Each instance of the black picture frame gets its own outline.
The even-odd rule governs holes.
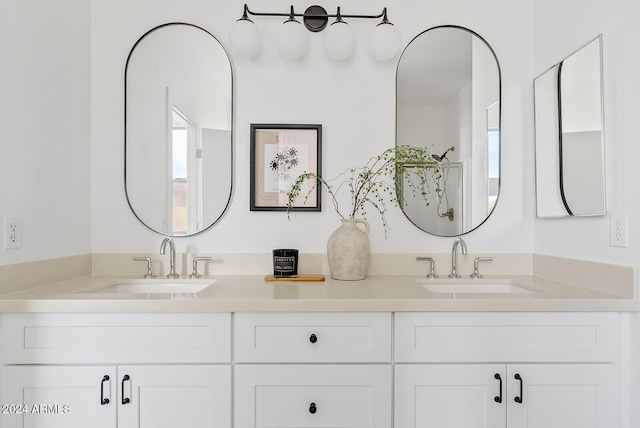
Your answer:
[[[250,124],[250,211],[286,211],[288,207],[288,199],[286,195],[288,189],[302,172],[309,172],[321,175],[322,124]],[[321,211],[321,192],[320,186],[314,186],[314,182],[309,180],[303,185],[308,186],[309,192],[302,188],[300,200],[293,205],[294,211]]]

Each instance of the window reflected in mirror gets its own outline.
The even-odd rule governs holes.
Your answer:
[[[197,201],[197,196],[188,194],[194,192],[196,186],[188,186],[191,181],[189,178],[195,175],[192,167],[190,172],[188,165],[188,159],[195,156],[197,148],[196,133],[196,129],[174,105],[172,108],[172,155],[168,166],[171,170],[172,184],[171,182],[172,196],[172,203],[171,210],[167,214],[172,220],[172,234],[186,234],[190,228],[188,215],[190,211],[196,211],[196,206],[191,209],[188,208],[188,202]],[[191,225],[191,230],[195,229],[198,225]]]
[[[498,197],[500,182],[500,106],[498,102],[487,108],[487,197],[486,214],[489,215],[495,207]]]

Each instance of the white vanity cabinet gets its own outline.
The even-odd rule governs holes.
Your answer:
[[[505,380],[504,365],[458,365],[422,364],[420,365],[396,365],[395,370],[395,427],[400,428],[436,427],[493,428],[504,427],[505,415],[505,406],[494,401],[494,397],[500,394],[499,381],[494,378],[494,374],[500,374]]]
[[[2,428],[16,427],[115,428],[146,428],[187,426],[201,428],[230,427],[230,387],[231,371],[229,366],[204,365],[200,366],[173,365],[167,366],[11,366],[4,368],[3,403],[8,406],[2,420]]]
[[[3,406],[1,424],[2,428],[27,427],[48,428],[60,427],[81,428],[112,428],[116,426],[116,367],[95,366],[80,367],[10,366],[3,368],[2,399]],[[102,404],[101,391],[108,402]]]
[[[8,313],[1,316],[2,339],[1,404],[0,427],[5,428],[233,428],[409,428],[436,427],[459,428],[615,428],[621,426],[621,322],[619,313],[425,312],[360,312],[284,313],[262,312],[256,313],[38,314]]]
[[[119,390],[118,407],[118,428],[155,428],[160,427],[231,428],[231,368],[227,365],[210,365],[198,366],[176,365],[174,366],[132,366],[118,367]],[[128,376],[129,380],[122,383]]]
[[[513,365],[475,364],[449,365],[445,364],[403,365],[398,364],[395,371],[396,390],[395,397],[395,427],[490,427],[549,428],[618,427],[617,369],[616,365]]]
[[[389,428],[392,423],[392,394],[391,335],[392,317],[390,313],[242,313],[235,316],[235,363],[234,428],[276,427],[285,428],[308,427],[332,427]]]
[[[410,428],[422,426],[536,428],[611,428],[620,425],[619,384],[619,315],[609,313],[595,314],[525,313],[404,313],[395,315],[395,428]]]
[[[538,428],[595,428],[620,427],[619,366],[612,364],[575,364],[567,365],[527,364],[527,365],[507,365],[507,427]]]
[[[4,365],[2,372],[2,403],[8,406],[1,419],[3,428],[24,427],[107,428],[155,428],[183,426],[198,428],[231,428],[231,314],[6,314],[3,319]]]

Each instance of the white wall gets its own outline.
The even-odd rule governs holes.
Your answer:
[[[323,213],[298,213],[289,221],[283,212],[249,212],[249,123],[319,123],[323,125],[323,172],[330,177],[350,167],[356,166],[395,143],[395,73],[397,60],[382,64],[371,59],[367,50],[367,34],[376,23],[368,20],[351,20],[358,37],[355,57],[343,63],[331,62],[323,51],[322,34],[311,34],[309,52],[298,61],[286,61],[279,56],[275,43],[275,32],[282,21],[277,18],[255,18],[263,33],[264,49],[256,58],[240,58],[230,50],[235,83],[235,175],[234,192],[229,211],[217,225],[196,237],[175,239],[178,251],[243,252],[266,252],[281,246],[296,247],[305,252],[325,252],[326,238],[338,225],[338,219],[325,196]],[[530,1],[494,0],[479,2],[471,0],[420,2],[354,0],[342,5],[344,13],[376,14],[386,5],[389,9],[389,17],[399,28],[405,45],[417,34],[432,26],[450,24],[466,26],[482,35],[495,49],[503,70],[503,186],[496,212],[481,228],[465,237],[472,252],[506,251],[531,252],[533,245],[533,183],[531,110],[532,26]],[[144,228],[129,211],[123,191],[123,69],[129,49],[144,32],[159,24],[172,21],[183,21],[202,26],[213,34],[226,46],[229,26],[241,15],[243,5],[219,0],[187,0],[180,2],[164,0],[92,0],[92,252],[132,252],[155,251],[162,238]],[[372,252],[412,252],[449,251],[452,239],[435,237],[419,231],[394,208],[388,218],[392,231],[385,241],[379,218],[372,217]],[[268,5],[260,2],[249,5],[258,11],[287,11],[291,1],[273,0]],[[331,0],[322,4],[331,11],[341,3]],[[297,0],[292,3],[300,13],[308,4]]]
[[[0,265],[26,261],[90,253],[90,209],[91,180],[90,173],[90,41],[91,37],[90,2],[83,0],[59,0],[53,1],[21,0],[17,1],[3,1],[0,16],[0,223],[3,227],[3,217],[18,217],[22,219],[22,248],[6,250],[0,242]],[[0,230],[0,241],[5,234]]]
[[[496,51],[503,72],[503,186],[494,215],[478,230],[466,236],[472,251],[504,251],[531,252],[637,265],[640,241],[640,198],[634,193],[639,181],[637,131],[640,56],[633,19],[639,11],[633,0],[610,2],[598,0],[553,2],[546,0],[522,1],[495,0],[481,3],[466,0],[409,5],[396,0],[385,4],[401,32],[404,45],[425,28],[442,24],[464,25],[482,35]],[[161,23],[184,20],[205,27],[226,46],[228,26],[240,15],[241,7],[217,0],[147,1],[67,0],[44,2],[25,0],[6,4],[0,17],[0,161],[0,217],[15,216],[23,218],[23,247],[18,250],[0,250],[0,264],[94,252],[148,251],[159,245],[160,237],[139,224],[128,208],[123,189],[123,100],[124,66],[130,47],[144,32]],[[394,144],[395,63],[377,64],[366,55],[366,33],[371,27],[370,21],[352,21],[359,36],[356,57],[345,63],[333,63],[323,56],[321,34],[312,34],[309,54],[299,61],[287,62],[279,57],[273,41],[278,19],[262,18],[256,20],[264,31],[265,49],[257,58],[243,59],[231,52],[235,82],[235,189],[229,212],[218,225],[198,237],[178,239],[178,250],[221,251],[267,251],[277,245],[297,246],[308,252],[320,252],[338,221],[325,200],[325,212],[298,214],[289,222],[283,213],[253,213],[248,210],[249,124],[253,122],[322,123],[325,131],[323,165],[330,176]],[[608,211],[629,214],[630,248],[623,249],[608,247],[608,218],[533,219],[532,79],[602,31],[604,35],[605,113]],[[378,220],[374,218],[373,252],[448,251],[451,239],[433,237],[416,230],[396,211],[389,218],[393,231],[385,241]],[[359,0],[349,4],[356,12],[375,13],[383,3]],[[286,10],[289,3],[273,1],[268,10]],[[333,1],[324,4],[329,10],[338,4]],[[307,4],[294,3],[300,10]]]
[[[640,250],[640,197],[637,190],[640,179],[640,170],[637,165],[640,154],[637,123],[640,116],[640,106],[637,101],[640,90],[640,53],[635,19],[640,12],[640,4],[635,0],[606,1],[602,0],[570,0],[559,2],[551,0],[535,0],[534,27],[535,38],[533,75],[537,76],[553,64],[558,62],[599,34],[603,33],[606,173],[607,204],[609,213],[629,215],[629,248],[616,248],[608,246],[609,216],[588,218],[539,219],[535,220],[535,242],[534,249],[536,253],[562,256],[627,265],[638,265]]]

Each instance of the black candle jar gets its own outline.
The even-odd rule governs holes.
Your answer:
[[[298,268],[298,249],[273,249],[273,260],[274,276],[279,277],[296,277]]]

